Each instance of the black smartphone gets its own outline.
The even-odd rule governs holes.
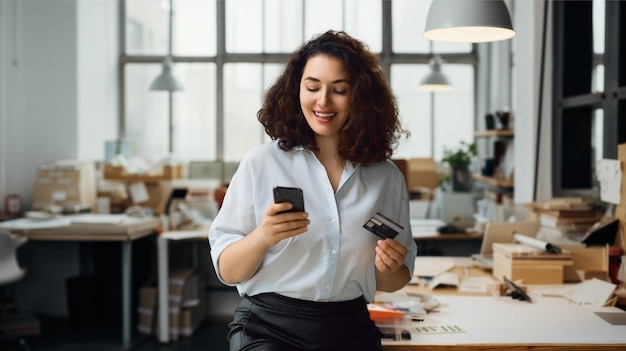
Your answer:
[[[283,212],[304,212],[304,204],[303,193],[302,189],[293,187],[286,187],[278,186],[273,189],[274,203],[289,202],[293,204],[293,208],[289,210]]]

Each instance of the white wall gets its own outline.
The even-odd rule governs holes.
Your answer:
[[[101,160],[104,154],[104,141],[115,139],[117,131],[117,70],[118,48],[117,2],[105,0],[86,1],[76,0],[36,0],[16,1],[0,1],[1,15],[2,43],[0,55],[0,87],[1,91],[0,126],[0,199],[11,193],[20,194],[24,208],[29,208],[32,201],[32,186],[38,165],[57,159]],[[4,209],[4,201],[0,201],[0,209]]]
[[[544,1],[532,1],[522,0],[515,1],[513,24],[517,34],[512,42],[514,55],[513,101],[515,117],[515,137],[514,141],[515,155],[514,187],[516,203],[527,203],[533,201],[536,140],[537,130],[539,80],[541,59],[541,45]],[[552,192],[551,185],[551,123],[552,115],[550,107],[552,103],[552,59],[550,33],[547,34],[545,79],[542,115],[542,120],[540,148],[540,158],[537,194],[537,199],[543,199],[551,197]]]
[[[77,17],[77,49],[78,64],[77,69],[77,97],[78,143],[79,147],[77,158],[85,160],[104,160],[104,140],[116,140],[118,124],[118,93],[117,65],[119,49],[118,38],[118,8],[114,5],[118,1],[101,0],[99,1],[83,1],[79,2]]]
[[[29,209],[32,201],[32,187],[39,165],[55,159],[103,159],[104,140],[115,139],[117,124],[117,44],[118,38],[117,1],[103,0],[10,0],[0,2],[0,201],[0,210],[4,210],[4,199],[7,194],[20,194],[24,208]],[[20,249],[21,263],[27,267],[27,276],[14,286],[18,307],[48,315],[62,315],[66,314],[65,278],[79,273],[77,243],[50,243],[40,242],[25,245]]]

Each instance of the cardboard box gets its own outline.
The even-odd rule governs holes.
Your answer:
[[[179,323],[180,327],[179,334],[184,337],[188,337],[192,335],[197,329],[199,325],[203,322],[208,314],[206,300],[206,298],[203,294],[199,300],[199,303],[195,306],[183,308],[180,317],[180,321]]]
[[[205,320],[208,315],[206,296],[204,294],[200,300],[200,303],[195,306],[182,308],[179,312],[169,314],[170,318],[174,318],[178,321],[174,324],[179,325],[175,330],[170,328],[170,336],[177,335],[177,339],[181,337],[190,337]],[[155,327],[153,333],[156,334],[159,332],[158,314],[155,319]]]
[[[567,282],[579,282],[595,278],[609,282],[608,251],[606,247],[589,247],[587,248],[568,248],[566,249],[572,253],[573,261],[573,265],[564,267],[564,280]]]
[[[171,271],[168,282],[169,304],[169,332],[171,341],[175,341],[182,337],[191,336],[207,315],[207,309],[206,298],[203,292],[203,274],[190,268],[182,268]],[[158,290],[154,281],[148,285],[141,287],[139,294],[139,304],[138,311],[139,315],[138,330],[141,334],[152,335],[158,333]]]
[[[138,330],[140,333],[148,335],[153,335],[155,331],[156,319],[158,300],[158,290],[154,283],[149,284],[140,288],[138,314],[139,312]]]
[[[170,339],[175,342],[181,336],[181,332],[183,319],[191,323],[194,319],[191,315],[194,308],[202,304],[203,298],[203,290],[202,274],[190,268],[184,268],[173,271],[170,275],[169,280],[169,317]],[[191,308],[189,312],[184,311]],[[185,313],[191,314],[186,316]],[[192,325],[188,324],[189,328]],[[198,312],[196,311],[194,317]]]
[[[33,209],[44,209],[49,206],[53,205],[65,207],[74,205],[89,206],[92,210],[95,208],[97,191],[96,183],[95,166],[93,162],[84,162],[73,160],[63,160],[41,165],[38,170],[37,177],[33,185]]]
[[[431,190],[431,193],[438,185],[438,176],[436,170],[436,164],[433,158],[412,158],[407,161],[407,168],[406,172],[407,187],[409,191],[414,190],[418,190],[421,188],[427,188]]]
[[[493,256],[494,261],[493,276],[501,281],[503,276],[513,281],[522,280],[524,284],[562,284],[564,280],[564,267],[573,265],[572,253],[550,254],[542,251],[522,244],[494,243],[493,248],[494,253]]]
[[[163,165],[160,169],[147,173],[136,174],[127,172],[122,166],[117,166],[110,164],[104,164],[103,178],[107,180],[130,181],[155,182],[179,179],[183,177],[183,170],[184,168],[182,164],[172,165]]]
[[[140,203],[138,205],[151,208],[156,215],[164,214],[167,210],[166,208],[167,202],[172,191],[173,187],[170,182],[158,182],[154,183],[145,183],[146,190],[148,195],[148,200]]]

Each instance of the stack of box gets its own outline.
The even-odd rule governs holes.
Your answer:
[[[169,282],[169,316],[170,340],[176,341],[181,335],[185,337],[190,336],[198,325],[205,317],[205,309],[202,279],[202,274],[189,268],[174,270],[170,275]]]
[[[559,238],[567,238],[579,242],[591,227],[602,218],[603,214],[595,209],[595,200],[588,198],[576,198],[554,198],[541,201],[537,201],[530,205],[529,219],[539,221],[540,226],[537,237],[547,240],[555,240]]]
[[[96,181],[95,166],[93,162],[85,162],[74,160],[61,160],[41,165],[38,170],[37,177],[33,185],[33,209],[40,210],[44,210],[52,206],[59,206],[63,208],[87,208],[93,210],[95,207],[97,190]]]
[[[573,265],[573,261],[572,254],[568,252],[557,253],[549,253],[545,251],[522,244],[493,243],[493,257],[494,263],[493,272],[493,276],[500,280],[504,276],[511,280],[523,280],[524,284],[562,284],[564,280],[564,267]]]
[[[141,334],[152,335],[156,332],[158,296],[158,291],[154,282],[152,283],[141,287],[140,292],[138,312],[139,313],[138,330]]]
[[[182,337],[190,337],[206,316],[206,304],[203,286],[202,274],[190,268],[176,269],[170,273],[168,288],[169,298],[169,336],[170,340],[175,341]],[[141,288],[140,293],[139,320],[138,331],[144,334],[151,335],[158,333],[158,314],[157,310],[158,300],[158,292],[154,282]]]

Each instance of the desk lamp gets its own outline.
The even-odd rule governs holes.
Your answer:
[[[423,35],[427,39],[439,41],[480,43],[504,40],[512,38],[515,34],[507,7],[503,0],[433,0],[429,10]]]

